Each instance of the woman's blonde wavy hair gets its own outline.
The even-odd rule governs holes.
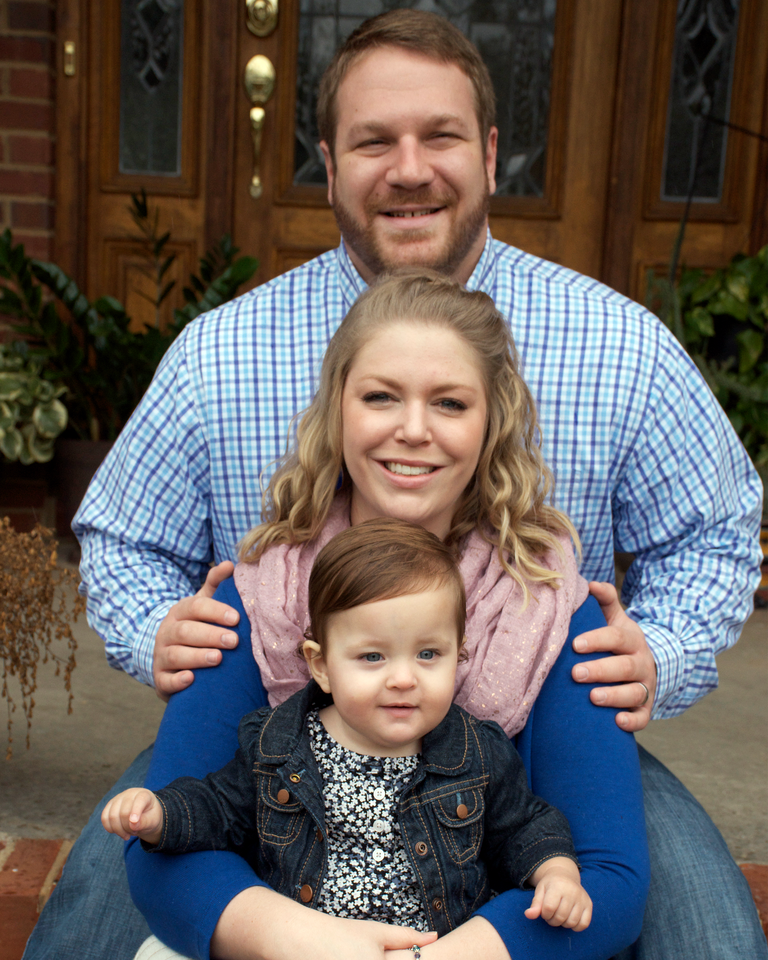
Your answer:
[[[319,388],[310,406],[298,416],[295,444],[290,444],[264,494],[263,514],[267,519],[242,538],[240,560],[255,563],[270,545],[312,541],[323,528],[342,476],[341,491],[351,491],[351,482],[343,463],[341,401],[347,376],[361,347],[391,322],[423,324],[452,331],[464,341],[475,356],[484,383],[488,410],[483,449],[472,480],[460,498],[445,542],[459,552],[462,539],[476,527],[487,541],[497,546],[502,565],[523,589],[525,607],[530,596],[527,584],[542,583],[557,587],[562,575],[543,566],[538,559],[553,549],[563,557],[559,536],[569,535],[579,548],[578,534],[567,516],[546,502],[553,489],[553,476],[543,460],[534,400],[520,373],[516,349],[507,324],[487,294],[467,291],[461,284],[429,270],[412,268],[383,276],[357,299],[331,340],[323,362]]]

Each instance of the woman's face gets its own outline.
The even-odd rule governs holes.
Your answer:
[[[471,347],[453,331],[425,323],[401,321],[388,324],[359,351],[351,367],[342,394],[342,437],[344,462],[352,482],[351,523],[387,516],[415,522],[443,539],[448,533],[458,500],[474,474],[483,444],[487,410],[486,393],[478,361]]]

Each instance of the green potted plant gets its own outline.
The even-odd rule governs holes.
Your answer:
[[[69,411],[66,432],[57,442],[59,513],[56,527],[64,533],[92,474],[144,394],[165,351],[189,321],[233,298],[241,285],[252,277],[259,263],[252,257],[240,256],[227,235],[201,258],[198,275],[191,275],[189,285],[183,288],[184,307],[174,310],[171,322],[164,329],[159,323],[159,309],[175,285],[167,276],[175,255],[166,253],[170,234],[160,230],[158,210],[149,207],[144,191],[133,197],[130,212],[138,230],[147,273],[155,283],[155,294],[148,297],[155,307],[155,321],[137,332],[121,302],[107,295],[90,302],[72,278],[54,264],[28,258],[21,244],[14,244],[10,229],[0,235],[0,313],[8,317],[28,359],[39,366],[39,377],[55,386],[56,398]],[[81,441],[81,446],[73,449],[69,441]],[[87,452],[82,449],[82,441],[90,441]]]
[[[0,344],[0,452],[7,461],[19,461],[23,464],[44,463],[52,459],[55,439],[66,428],[68,417],[66,408],[59,398],[67,391],[62,383],[49,380],[41,376],[42,361],[29,357],[26,344],[17,342],[12,344]]]

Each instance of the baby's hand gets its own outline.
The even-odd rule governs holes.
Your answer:
[[[563,926],[578,932],[587,928],[591,920],[592,910],[592,901],[580,883],[578,869],[572,861],[564,857],[554,857],[542,864],[534,873],[531,878],[535,883],[535,893],[531,906],[524,912],[527,918],[534,919],[540,916],[551,926]]]
[[[161,837],[164,819],[162,806],[150,790],[143,788],[132,788],[120,793],[107,803],[101,815],[102,824],[107,831],[127,840],[132,836],[137,836],[151,844],[157,844]]]

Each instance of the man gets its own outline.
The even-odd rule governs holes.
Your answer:
[[[619,654],[589,662],[574,679],[615,685],[591,691],[594,703],[621,708],[616,720],[625,730],[640,730],[653,716],[675,716],[716,684],[715,654],[734,642],[749,611],[758,569],[759,481],[721,411],[685,355],[660,324],[641,308],[597,283],[493,241],[487,231],[488,199],[495,186],[496,133],[490,80],[474,47],[439,17],[405,9],[368,21],[348,40],[323,78],[318,113],[332,205],[342,233],[343,246],[211,313],[188,328],[168,353],[145,399],[94,482],[76,520],[92,624],[105,639],[109,660],[167,696],[193,682],[193,670],[215,665],[234,640],[230,610],[211,598],[217,583],[230,573],[238,539],[260,518],[258,476],[283,448],[290,417],[309,401],[326,342],[357,295],[382,270],[404,264],[429,265],[490,294],[509,319],[539,411],[547,458],[557,474],[557,505],[571,515],[582,537],[586,578],[612,581],[614,548],[637,555],[625,583],[626,615],[608,585],[593,585],[610,625],[576,640],[581,651]],[[654,882],[642,939],[634,955],[647,958],[768,956],[747,888],[713,825],[687,791],[660,764],[642,753]],[[71,950],[58,932],[53,901],[24,957],[68,957]],[[117,922],[110,940],[127,951],[132,936]],[[145,767],[137,763],[118,787],[140,783]],[[66,875],[55,894],[63,910],[72,881]],[[213,560],[218,562],[195,597],[189,597]],[[47,938],[58,945],[50,954],[37,946]],[[85,855],[72,852],[72,877]],[[698,883],[685,892],[681,877]]]

